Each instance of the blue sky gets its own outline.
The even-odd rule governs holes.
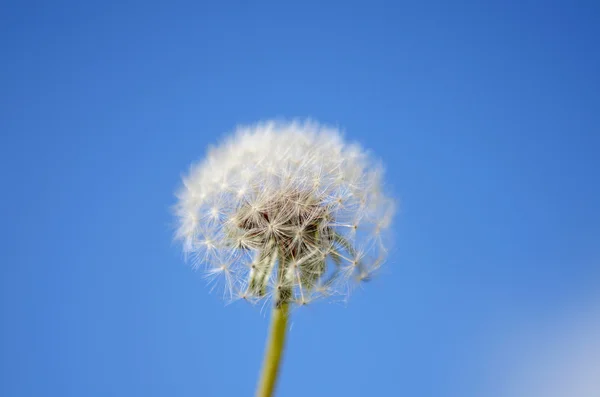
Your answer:
[[[516,348],[544,333],[552,341],[552,322],[566,322],[578,307],[600,307],[600,159],[600,6],[596,1],[454,2],[112,2],[22,1],[0,5],[0,176],[3,183],[0,288],[0,396],[249,396],[253,393],[268,325],[264,311],[241,302],[226,306],[217,293],[210,294],[200,273],[190,270],[172,239],[173,221],[170,210],[181,173],[238,124],[274,118],[308,117],[344,128],[347,137],[372,150],[386,164],[388,188],[401,202],[395,225],[395,249],[381,275],[352,296],[348,305],[320,303],[295,311],[279,389],[281,396],[498,396],[499,386],[514,382],[514,367],[526,353]],[[521,375],[535,372],[535,358]]]

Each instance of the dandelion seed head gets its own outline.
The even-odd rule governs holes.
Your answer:
[[[389,229],[394,212],[394,201],[385,194],[382,185],[382,167],[358,145],[345,143],[337,129],[310,122],[270,122],[240,127],[220,145],[211,148],[203,161],[192,166],[183,181],[175,208],[178,224],[176,238],[182,242],[183,251],[196,267],[204,266],[210,279],[224,277],[225,296],[255,301],[269,297],[304,304],[320,297],[347,293],[352,282],[368,279],[384,260],[387,252],[382,236]]]

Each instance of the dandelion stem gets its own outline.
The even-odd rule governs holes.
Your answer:
[[[271,324],[270,333],[267,342],[262,370],[256,395],[256,397],[269,397],[273,396],[283,352],[289,314],[289,304],[286,300],[274,306],[271,315]]]

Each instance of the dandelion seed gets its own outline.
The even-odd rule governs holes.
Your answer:
[[[389,228],[394,211],[393,201],[382,192],[382,168],[358,145],[345,143],[337,130],[310,122],[268,122],[240,128],[220,146],[211,148],[205,159],[192,167],[183,182],[175,209],[178,220],[177,238],[182,241],[183,252],[194,260],[194,265],[206,267],[210,281],[224,276],[225,296],[250,300],[272,299],[303,304],[319,297],[348,292],[347,284],[352,281],[365,281],[381,265],[387,251],[382,237]],[[221,258],[236,258],[223,265]]]

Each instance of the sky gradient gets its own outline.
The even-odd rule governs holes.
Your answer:
[[[394,226],[395,248],[380,276],[354,293],[347,305],[319,303],[294,311],[279,389],[281,396],[544,397],[535,384],[559,390],[546,382],[571,382],[565,369],[546,377],[542,365],[548,355],[565,368],[600,368],[589,353],[599,348],[600,299],[600,4],[594,1],[410,2],[128,2],[8,1],[0,5],[0,176],[3,183],[0,286],[0,396],[251,396],[254,390],[268,327],[267,310],[241,302],[225,305],[218,293],[209,293],[202,275],[184,263],[180,248],[173,241],[174,219],[170,211],[182,173],[237,125],[269,119],[310,118],[342,128],[347,138],[369,148],[386,166],[387,187],[400,203]],[[588,342],[578,354],[561,355],[574,340]],[[590,390],[551,397],[594,397],[592,378]]]

